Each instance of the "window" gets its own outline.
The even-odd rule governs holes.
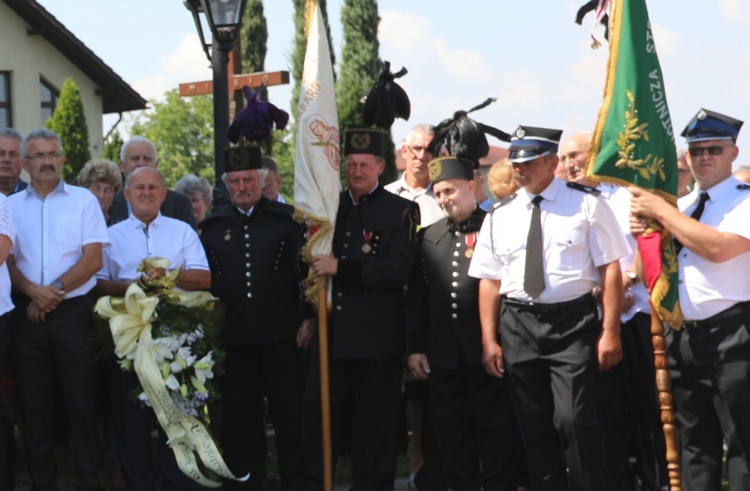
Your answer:
[[[47,119],[51,118],[59,99],[59,92],[43,80],[40,80],[40,89],[41,93],[40,97],[41,101],[41,125],[43,126]]]
[[[10,95],[10,72],[0,72],[0,127],[12,127],[12,122],[11,104]]]

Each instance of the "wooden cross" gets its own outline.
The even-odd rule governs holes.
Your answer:
[[[229,53],[228,74],[228,82],[229,92],[232,96],[230,98],[230,119],[232,119],[237,107],[243,107],[245,103],[243,96],[242,88],[246,85],[254,89],[258,89],[261,85],[270,86],[289,84],[289,71],[259,72],[247,74],[237,74],[241,69],[241,59],[238,47]],[[209,94],[213,94],[213,81],[201,81],[197,82],[179,84],[179,96],[184,97]]]

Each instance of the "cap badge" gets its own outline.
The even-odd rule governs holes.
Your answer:
[[[707,117],[707,115],[703,109],[701,109],[697,115],[697,119],[701,120],[705,120]]]
[[[371,140],[370,135],[366,133],[353,133],[351,137],[351,143],[353,148],[357,150],[362,150],[366,149],[370,146]]]
[[[439,177],[442,172],[442,163],[438,160],[431,162],[428,168],[429,180],[433,181]]]
[[[523,139],[525,136],[525,130],[521,128],[518,128],[516,132],[516,137],[520,139]]]

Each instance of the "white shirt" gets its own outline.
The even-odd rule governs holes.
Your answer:
[[[600,282],[597,267],[616,261],[628,253],[628,246],[621,232],[614,215],[602,197],[567,187],[565,182],[554,179],[541,194],[544,199],[540,204],[544,255],[545,288],[537,299],[533,299],[527,295],[523,288],[525,270],[526,243],[533,205],[533,196],[524,189],[518,190],[516,198],[502,206],[497,207],[485,217],[469,270],[469,275],[476,278],[487,278],[501,281],[500,293],[514,299],[544,303],[556,303],[572,300],[591,292],[592,288]]]
[[[147,226],[132,215],[126,220],[118,223],[109,228],[111,246],[105,249],[103,268],[97,274],[97,278],[119,281],[133,281],[141,274],[136,270],[144,258],[151,257],[160,257],[170,260],[170,270],[181,266],[185,270],[209,270],[207,259],[198,235],[192,228],[184,222],[164,216],[160,214]]]
[[[700,257],[685,247],[678,255],[678,284],[680,307],[686,321],[704,320],[738,303],[750,300],[750,282],[747,277],[750,270],[750,252],[746,252],[722,263],[715,263]],[[709,195],[700,222],[723,232],[732,233],[750,240],[750,189],[738,189],[739,182],[733,175],[707,190]],[[681,212],[690,215],[696,207],[701,190],[696,189],[678,201],[678,206]]]
[[[49,285],[58,279],[81,259],[83,246],[94,243],[106,244],[109,242],[105,220],[99,204],[93,194],[86,189],[68,184],[60,180],[56,188],[43,199],[34,189],[32,184],[22,191],[9,197],[12,219],[17,228],[17,237],[12,250],[17,268],[29,281],[41,285]],[[93,275],[80,286],[66,293],[66,299],[86,294],[96,285],[96,279]]]
[[[0,315],[3,315],[13,309],[14,306],[11,300],[11,283],[6,261],[0,265]],[[4,235],[10,239],[11,243],[15,243],[16,231],[13,222],[11,219],[10,209],[7,197],[0,192],[0,235]]]
[[[637,246],[637,241],[630,232],[630,200],[632,196],[625,187],[603,184],[597,188],[614,213],[623,235],[629,246],[629,253],[620,259],[620,264],[623,275],[627,271],[634,271]],[[633,295],[634,305],[627,311],[621,313],[621,322],[627,322],[638,312],[650,313],[649,294],[643,283],[639,281],[629,288],[629,293]]]
[[[437,203],[432,188],[432,183],[429,183],[427,187],[416,191],[407,185],[404,174],[400,179],[384,186],[385,190],[404,198],[417,203],[419,207],[421,216],[420,225],[423,228],[428,226],[444,218],[445,214]]]

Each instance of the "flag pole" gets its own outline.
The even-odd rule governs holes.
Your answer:
[[[324,277],[326,281],[321,281],[318,290],[318,325],[319,347],[320,384],[321,406],[322,457],[323,465],[323,479],[325,491],[333,491],[333,475],[331,429],[330,398],[328,323],[327,290],[328,277]]]
[[[651,304],[651,330],[654,353],[654,363],[656,370],[656,384],[661,415],[662,426],[666,447],[666,454],[670,491],[682,491],[678,447],[675,424],[675,412],[672,391],[671,377],[668,367],[668,357],[666,349],[665,328],[654,305]]]

